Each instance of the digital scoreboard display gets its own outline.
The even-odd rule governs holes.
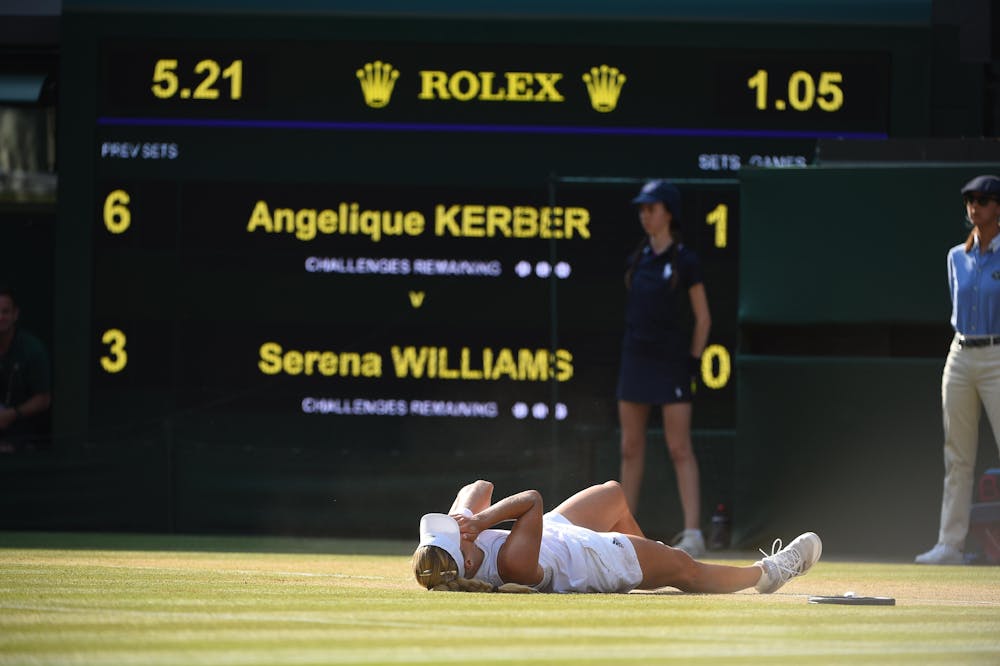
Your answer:
[[[152,49],[148,42],[109,41],[102,50],[102,121],[110,125],[173,117],[180,125],[229,126],[220,119],[241,120],[244,127],[322,128],[425,131],[432,129],[476,131],[591,132],[705,133],[753,134],[763,129],[790,137],[850,136],[886,137],[888,118],[888,57],[879,53],[789,53],[708,48],[686,49],[492,44],[397,44],[364,42],[282,43],[210,41],[159,44]],[[664,62],[685,62],[684,68],[664,68]]]
[[[374,421],[451,420],[522,428],[550,423],[589,424],[612,421],[619,341],[622,334],[625,255],[637,239],[635,213],[629,203],[637,187],[557,186],[553,202],[543,187],[531,189],[367,185],[183,180],[170,184],[115,177],[101,180],[94,211],[92,309],[94,371],[90,390],[95,428],[120,422],[123,401],[137,400],[128,413],[154,409],[159,395],[161,411],[210,416],[220,436],[241,430],[253,418],[256,436],[268,422],[287,437],[301,421],[312,432],[325,420],[334,433],[357,427],[359,435],[379,431]],[[717,427],[732,427],[732,357],[735,339],[735,262],[738,203],[736,188],[725,184],[690,185],[684,205],[709,277],[714,284],[715,329],[703,368],[704,416]],[[335,437],[305,444],[322,446],[336,441]]]
[[[465,454],[510,465],[557,465],[586,456],[578,446],[617,447],[616,385],[625,296],[623,276],[627,256],[643,236],[631,200],[646,177],[672,178],[682,189],[684,241],[702,257],[713,324],[694,412],[696,433],[734,433],[739,190],[735,172],[744,167],[805,167],[819,138],[879,139],[892,135],[893,68],[905,64],[863,31],[851,48],[816,27],[796,30],[786,49],[732,26],[723,46],[709,46],[710,26],[684,27],[627,40],[629,25],[562,30],[558,22],[442,21],[319,16],[113,15],[70,12],[65,17],[61,239],[61,303],[68,304],[57,348],[57,392],[81,397],[56,415],[59,425],[91,444],[166,439],[175,447],[241,446],[292,450],[391,451],[403,468]]]

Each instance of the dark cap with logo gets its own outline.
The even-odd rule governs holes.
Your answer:
[[[963,195],[972,192],[977,192],[995,197],[1000,197],[1000,177],[993,175],[981,175],[972,179],[962,188],[961,192]]]
[[[638,195],[631,202],[635,204],[653,203],[661,202],[671,213],[675,222],[679,222],[681,215],[681,195],[679,190],[675,185],[664,180],[652,180],[645,184]]]

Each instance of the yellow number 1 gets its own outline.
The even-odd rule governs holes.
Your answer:
[[[706,223],[715,226],[715,238],[714,243],[717,248],[725,248],[727,244],[728,208],[727,204],[718,204],[706,217]]]
[[[119,329],[107,329],[103,334],[101,339],[102,343],[109,346],[107,355],[101,357],[100,362],[103,369],[109,373],[117,373],[123,370],[126,366],[128,357],[125,348],[127,339],[124,333]]]

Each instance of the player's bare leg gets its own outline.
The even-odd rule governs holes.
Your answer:
[[[648,539],[631,537],[643,574],[643,579],[638,588],[647,590],[665,587],[674,587],[684,592],[699,593],[730,593],[750,588],[756,585],[762,576],[762,568],[757,565],[740,567],[727,565],[708,564],[696,561],[685,552]]]
[[[630,511],[621,485],[615,481],[609,481],[603,484],[592,486],[575,494],[553,509],[575,525],[601,532],[617,532],[644,537],[641,529]]]

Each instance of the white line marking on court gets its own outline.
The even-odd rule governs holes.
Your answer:
[[[423,620],[407,621],[371,620],[355,617],[342,619],[326,617],[317,617],[313,614],[307,615],[250,612],[246,613],[231,613],[176,611],[152,611],[83,607],[47,606],[24,604],[0,604],[0,609],[7,610],[59,613],[98,613],[136,617],[220,620],[293,622],[328,625],[366,626],[408,628],[423,628],[427,623]],[[481,628],[477,630],[469,626],[455,625],[435,625],[451,631],[467,631],[481,633]]]
[[[347,579],[354,579],[388,581],[397,581],[405,579],[405,577],[395,577],[371,575],[349,574],[330,572],[310,572],[276,571],[264,569],[254,569],[248,570],[165,567],[138,565],[116,564],[98,564],[93,566],[103,568],[154,571],[165,571],[181,573],[198,573],[196,572],[220,574],[255,575],[275,575],[284,576],[315,577],[320,578],[325,577]]]

